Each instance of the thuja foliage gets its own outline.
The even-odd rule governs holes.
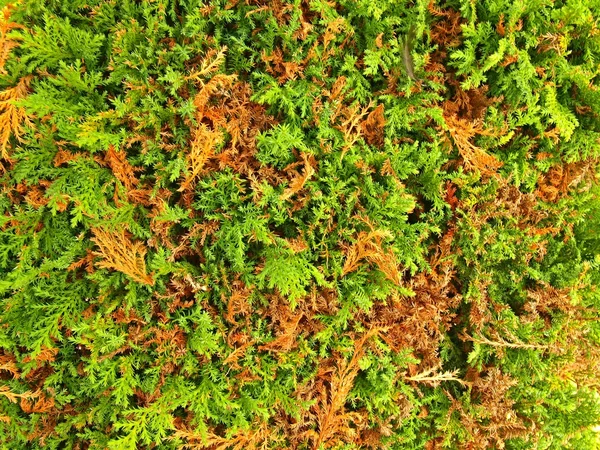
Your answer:
[[[480,449],[598,449],[600,345],[600,203],[597,176],[600,153],[600,3],[596,0],[337,0],[2,0],[0,28],[0,441],[5,449]]]

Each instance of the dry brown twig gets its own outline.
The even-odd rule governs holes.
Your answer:
[[[24,28],[23,26],[10,20],[11,11],[14,7],[14,4],[8,4],[4,6],[0,12],[0,73],[6,74],[5,65],[11,50],[19,45],[17,37],[8,35],[11,31]]]
[[[10,136],[13,135],[19,140],[23,132],[23,125],[31,125],[31,121],[24,108],[16,105],[16,102],[26,97],[28,92],[28,87],[32,78],[31,76],[21,78],[17,85],[0,92],[0,156],[5,159],[9,158],[8,148]]]
[[[179,429],[175,431],[171,439],[182,439],[185,443],[179,448],[182,450],[199,450],[203,449],[220,450],[248,450],[267,449],[266,445],[270,437],[275,435],[269,427],[268,424],[263,422],[257,427],[252,427],[246,430],[239,429],[229,437],[223,437],[211,431],[207,432],[205,436],[199,433],[186,429]]]
[[[302,190],[307,181],[315,174],[314,166],[316,166],[316,161],[314,156],[303,153],[301,155],[303,161],[304,167],[303,173],[296,171],[294,175],[289,184],[289,187],[285,189],[280,198],[283,200],[287,200]]]
[[[349,426],[349,422],[360,422],[361,417],[358,413],[345,411],[344,407],[347,397],[351,390],[359,370],[359,362],[365,354],[367,341],[372,337],[377,335],[382,329],[374,328],[366,332],[359,340],[355,342],[353,355],[350,361],[343,360],[336,368],[331,378],[329,396],[325,395],[315,407],[318,428],[318,432],[308,433],[312,438],[314,444],[312,448],[316,450],[320,448],[322,444],[327,443],[330,447],[337,440],[351,440],[357,430]]]
[[[92,228],[94,236],[91,240],[97,244],[100,250],[92,253],[102,258],[101,262],[97,263],[98,267],[111,269],[119,271],[127,275],[137,282],[149,285],[154,285],[154,280],[152,274],[147,273],[145,261],[145,256],[147,251],[142,242],[133,242],[123,228],[119,231],[110,231],[100,228]]]
[[[342,271],[343,276],[358,269],[361,261],[365,260],[376,265],[391,281],[398,285],[401,283],[401,273],[398,267],[397,259],[392,249],[385,250],[382,248],[384,239],[391,237],[391,233],[385,230],[375,230],[370,222],[364,221],[372,229],[368,232],[360,231],[355,241],[351,246],[345,245],[346,259]]]
[[[477,135],[492,136],[496,134],[484,129],[482,121],[478,120],[469,121],[452,115],[446,115],[445,120],[448,130],[464,161],[467,168],[480,170],[484,174],[493,176],[498,168],[502,167],[503,163],[494,156],[487,153],[482,149],[472,143],[472,139]]]
[[[457,376],[459,372],[458,370],[442,372],[443,373],[437,372],[441,367],[433,367],[423,371],[413,376],[405,377],[406,380],[413,381],[419,383],[426,383],[431,385],[435,387],[441,383],[447,381],[452,381],[457,382],[462,385],[466,385],[466,382]]]
[[[0,386],[0,395],[6,397],[9,401],[16,404],[19,400],[26,399],[28,400],[38,398],[42,393],[40,389],[34,392],[30,391],[27,391],[21,394],[18,394],[11,391],[9,386],[5,385]]]

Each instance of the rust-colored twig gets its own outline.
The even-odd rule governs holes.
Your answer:
[[[144,245],[140,242],[134,242],[126,235],[125,230],[115,231],[110,231],[100,228],[92,229],[94,236],[91,240],[98,245],[100,251],[93,253],[103,259],[97,265],[101,268],[107,268],[119,271],[127,275],[137,282],[149,285],[153,285],[154,281],[151,274],[147,274],[145,261],[146,249]]]
[[[26,97],[31,76],[21,78],[17,85],[13,87],[0,92],[0,154],[2,158],[9,159],[8,147],[10,136],[13,135],[19,140],[23,132],[23,125],[30,125],[31,121],[24,108],[18,106],[14,103]]]
[[[372,337],[378,334],[381,329],[373,328],[366,332],[354,345],[354,353],[350,361],[343,360],[338,366],[333,374],[330,386],[331,386],[329,398],[324,396],[321,404],[316,406],[317,414],[318,434],[315,436],[314,441],[313,449],[318,450],[322,444],[331,440],[337,435],[349,437],[355,430],[348,426],[350,421],[360,419],[356,413],[346,412],[344,407],[347,397],[351,390],[359,370],[359,362],[365,354],[367,341]]]

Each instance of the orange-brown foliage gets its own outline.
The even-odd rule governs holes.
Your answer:
[[[58,348],[52,347],[42,346],[42,347],[35,357],[36,358],[31,358],[30,356],[26,356],[23,360],[24,364],[33,360],[40,365],[47,362],[51,362],[55,361],[56,356],[58,353]]]
[[[499,369],[494,367],[489,369],[485,375],[476,379],[472,384],[471,397],[474,404],[475,413],[466,412],[460,402],[450,397],[452,405],[449,411],[449,416],[455,412],[459,414],[461,422],[469,434],[468,440],[465,444],[467,449],[482,450],[493,448],[505,448],[504,442],[509,439],[531,435],[535,427],[533,423],[527,424],[516,412],[513,407],[515,403],[509,396],[509,389],[518,383]]]
[[[538,197],[545,201],[554,202],[568,194],[570,190],[577,188],[581,191],[586,191],[590,189],[593,184],[597,183],[596,169],[598,161],[596,158],[586,160],[574,163],[561,163],[554,166],[545,174],[540,176],[536,193]]]
[[[212,130],[204,124],[201,123],[198,127],[192,130],[192,140],[190,143],[190,149],[187,157],[188,173],[179,190],[182,191],[189,189],[200,174],[201,174],[208,159],[214,155],[216,148],[223,142],[223,134],[219,131]]]
[[[317,163],[313,155],[309,155],[304,153],[301,153],[302,162],[304,163],[304,169],[303,174],[295,170],[292,171],[292,176],[288,188],[285,189],[281,196],[282,201],[290,198],[301,191],[306,183],[315,173],[315,168]],[[297,166],[295,162],[294,166]]]
[[[80,260],[76,261],[69,265],[67,269],[69,271],[73,271],[84,266],[87,273],[93,273],[94,271],[93,261],[94,257],[94,253],[88,249],[86,255],[82,258]]]
[[[4,396],[11,402],[16,404],[19,400],[26,399],[33,399],[37,398],[42,394],[39,390],[34,392],[30,391],[27,391],[21,394],[15,393],[11,391],[9,386],[5,385],[0,385],[0,395]]]
[[[247,317],[251,312],[251,305],[247,302],[252,290],[246,286],[241,280],[236,280],[232,282],[231,292],[228,299],[225,299],[225,295],[223,293],[223,298],[227,303],[227,311],[225,315],[225,319],[232,324],[237,325],[236,316]]]
[[[461,297],[453,283],[455,274],[452,264],[444,264],[436,270],[432,270],[431,274],[420,273],[412,279],[409,286],[414,292],[414,296],[394,299],[386,304],[376,304],[370,312],[359,317],[366,325],[382,327],[381,338],[395,351],[401,351],[406,348],[413,348],[416,355],[421,361],[419,370],[423,371],[432,368],[440,367],[439,347],[445,333],[452,328],[455,315],[455,309],[460,303]],[[411,375],[416,375],[416,370]]]
[[[443,105],[444,116],[454,116],[471,121],[483,120],[486,111],[489,106],[501,100],[501,97],[487,97],[488,86],[481,86],[481,87],[464,91],[457,80],[454,79],[452,74],[449,74],[448,84],[454,88],[454,93],[453,98],[446,100]]]
[[[312,449],[318,450],[322,446],[333,447],[342,442],[352,442],[357,434],[358,429],[366,426],[364,415],[358,412],[349,412],[345,410],[345,404],[359,370],[359,362],[365,354],[368,340],[379,333],[379,329],[374,328],[369,330],[359,339],[355,341],[353,355],[350,362],[343,358],[337,360],[330,377],[329,389],[324,389],[318,394],[319,400],[312,408],[315,416],[318,432],[313,431],[305,433],[313,443]]]
[[[8,372],[13,378],[18,378],[20,375],[20,370],[18,369],[14,355],[8,354],[4,354],[4,350],[0,356],[0,371]],[[0,376],[4,376],[1,373]]]
[[[295,80],[298,76],[303,77],[304,64],[291,61],[285,61],[282,51],[278,48],[276,48],[271,55],[267,55],[264,51],[261,57],[262,61],[266,63],[266,71],[271,74],[277,77],[279,83],[282,84],[289,80]]]
[[[487,153],[482,149],[476,146],[472,143],[472,139],[477,135],[493,135],[495,134],[483,128],[483,122],[479,120],[470,121],[451,115],[446,115],[445,118],[446,125],[450,134],[464,161],[466,168],[471,169],[479,169],[483,174],[490,175],[495,175],[497,169],[504,165],[496,157]]]
[[[597,376],[600,371],[600,349],[589,340],[588,336],[591,330],[590,325],[596,321],[599,311],[593,308],[587,308],[579,303],[579,292],[585,289],[586,284],[583,280],[587,277],[587,266],[580,275],[580,281],[570,288],[556,288],[546,283],[542,283],[537,287],[527,291],[527,301],[522,308],[524,312],[520,318],[524,323],[542,319],[548,328],[552,325],[552,315],[558,312],[562,315],[564,322],[559,336],[547,345],[547,351],[555,355],[560,355],[560,358],[555,360],[557,378],[567,383],[575,383],[579,386],[586,386],[596,390],[600,388],[600,382]]]
[[[30,125],[31,121],[24,108],[18,106],[14,103],[25,98],[28,92],[28,87],[31,80],[31,76],[21,78],[17,85],[0,92],[0,156],[5,159],[9,158],[8,146],[11,133],[19,140],[22,134],[24,125]]]
[[[447,9],[443,10],[435,5],[436,0],[430,0],[428,7],[429,12],[434,16],[442,18],[431,25],[431,37],[432,41],[440,46],[440,48],[457,47],[461,42],[461,38],[462,30],[461,25],[464,21],[459,12],[452,9]]]
[[[563,357],[562,364],[556,369],[557,378],[571,384],[574,383],[581,387],[588,387],[597,391],[600,390],[600,381],[597,374],[600,373],[600,348],[589,340],[588,336],[590,331],[589,322],[597,321],[598,312],[596,311],[594,316],[584,317],[579,317],[575,316],[569,319],[564,329],[569,331],[564,343],[562,342],[556,344],[552,350],[560,352]]]
[[[30,186],[24,199],[28,202],[27,203],[35,208],[39,208],[45,205],[49,202],[49,199],[45,197],[45,190],[51,183],[43,180],[36,186]]]
[[[119,271],[127,275],[137,282],[150,285],[154,284],[153,276],[147,273],[145,261],[146,249],[142,242],[133,242],[123,228],[119,231],[110,231],[100,228],[92,229],[94,236],[91,240],[97,244],[100,250],[93,255],[103,258],[97,265],[101,268],[106,268]]]
[[[15,5],[10,3],[4,6],[0,12],[0,73],[6,74],[5,65],[11,50],[19,45],[16,37],[9,37],[8,35],[12,30],[25,28],[23,26],[11,21],[10,17],[12,8],[13,10]]]
[[[167,294],[163,296],[155,292],[155,297],[162,298],[172,299],[172,301],[169,305],[169,311],[171,313],[180,308],[189,308],[195,304],[195,294],[202,290],[206,290],[206,286],[194,280],[190,273],[183,276],[173,275],[167,287]]]
[[[47,397],[43,393],[32,402],[32,399],[26,398],[21,398],[20,403],[21,408],[26,414],[39,413],[46,413],[51,412],[55,410],[55,406],[54,399]]]
[[[467,384],[460,378],[458,378],[459,370],[441,372],[441,364],[437,367],[432,367],[414,375],[408,376],[405,379],[412,382],[428,384],[435,387],[439,386],[442,382],[451,381],[457,382],[462,385]]]
[[[121,150],[117,152],[112,144],[106,152],[104,158],[104,163],[108,165],[117,179],[129,190],[133,189],[139,182],[135,175],[135,171],[141,170],[132,166],[127,160],[125,151]]]
[[[270,299],[270,305],[263,315],[269,318],[271,322],[270,328],[275,336],[274,340],[260,346],[258,349],[275,352],[287,352],[298,346],[298,336],[303,333],[306,337],[316,329],[316,325],[309,312],[306,304],[302,304],[293,311],[288,302],[279,296],[273,295]]]
[[[231,138],[227,146],[217,155],[213,158],[214,164],[211,168],[218,169],[229,167],[235,171],[250,177],[256,176],[279,183],[284,179],[272,169],[263,165],[255,159],[256,149],[256,136],[262,131],[272,126],[275,122],[273,118],[267,115],[264,107],[249,100],[253,91],[248,83],[235,83],[229,90],[221,92],[213,97],[210,108],[205,111],[205,118],[211,122],[214,129],[224,129]]]
[[[202,449],[219,450],[251,450],[266,449],[266,443],[277,438],[277,433],[265,422],[257,423],[252,424],[248,429],[238,429],[226,437],[221,436],[214,431],[207,432],[206,435],[197,433],[181,424],[173,434],[173,438],[181,439],[184,443],[181,447],[182,450],[198,450]]]
[[[383,104],[379,104],[367,117],[367,118],[361,125],[362,130],[366,140],[369,145],[379,147],[383,146],[385,134],[384,131],[385,121]]]
[[[324,62],[338,51],[347,45],[354,33],[353,29],[347,25],[347,20],[343,17],[338,17],[332,20],[328,17],[321,15],[321,19],[328,24],[325,31],[313,45],[309,50],[302,64],[306,65],[311,59],[317,59]],[[330,46],[331,42],[332,42],[343,33],[345,34],[345,40],[335,46]]]
[[[545,52],[552,50],[556,51],[559,55],[563,55],[567,51],[568,43],[568,38],[567,34],[551,33],[550,32],[538,37],[538,53]]]
[[[455,211],[456,207],[458,206],[459,202],[455,194],[456,194],[457,189],[450,181],[446,181],[446,188],[445,195],[444,199],[448,205],[450,205],[452,211]]]
[[[143,342],[143,346],[146,348],[156,345],[156,351],[158,354],[169,353],[174,359],[183,355],[187,352],[186,344],[187,342],[186,334],[178,325],[174,325],[173,328],[167,329],[160,326],[152,327],[147,330],[147,334],[153,334],[152,339],[147,339]]]
[[[55,167],[58,167],[70,161],[72,161],[85,156],[82,152],[72,152],[59,147],[59,150],[56,154],[53,162]]]
[[[254,180],[258,178],[281,182],[285,179],[269,167],[264,166],[255,158],[256,150],[256,136],[274,123],[273,118],[267,115],[264,107],[250,101],[252,92],[249,84],[237,81],[234,75],[215,74],[224,60],[225,48],[220,51],[208,54],[201,65],[200,69],[191,74],[188,78],[199,85],[199,90],[193,100],[196,111],[193,124],[189,123],[191,130],[191,139],[187,157],[188,173],[179,190],[184,192],[184,197],[188,193],[198,177],[212,170],[221,170],[228,167]],[[224,136],[228,136],[227,142]]]
[[[390,280],[400,286],[402,276],[398,266],[397,259],[392,249],[384,250],[383,245],[384,239],[391,237],[389,232],[382,230],[376,230],[367,222],[371,229],[369,232],[361,231],[352,245],[344,245],[346,255],[346,259],[342,271],[343,276],[358,269],[362,260],[376,265],[386,276]]]
[[[340,102],[338,106],[338,110],[331,118],[331,122],[334,123],[339,118],[341,123],[335,125],[335,127],[343,133],[344,143],[343,155],[358,141],[362,134],[362,129],[361,125],[365,116],[367,116],[371,105],[363,108],[357,103],[347,106]]]
[[[225,58],[226,46],[218,52],[214,51],[209,52],[201,63],[200,68],[189,75],[186,79],[195,81],[198,85],[199,89],[193,100],[196,111],[195,119],[196,125],[191,129],[192,136],[187,157],[188,173],[181,186],[180,191],[186,191],[192,186],[196,179],[202,172],[208,159],[213,156],[217,148],[223,141],[224,136],[221,130],[222,120],[217,124],[213,122],[213,126],[209,127],[204,121],[208,110],[212,109],[208,102],[218,93],[229,92],[236,79],[235,75],[216,74]],[[238,135],[232,134],[232,138],[234,142],[238,139]]]

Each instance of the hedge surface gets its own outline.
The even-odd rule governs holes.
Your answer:
[[[600,418],[600,204],[597,178],[600,153],[600,0],[337,0],[0,0],[0,442],[3,449],[503,449],[597,449]]]

